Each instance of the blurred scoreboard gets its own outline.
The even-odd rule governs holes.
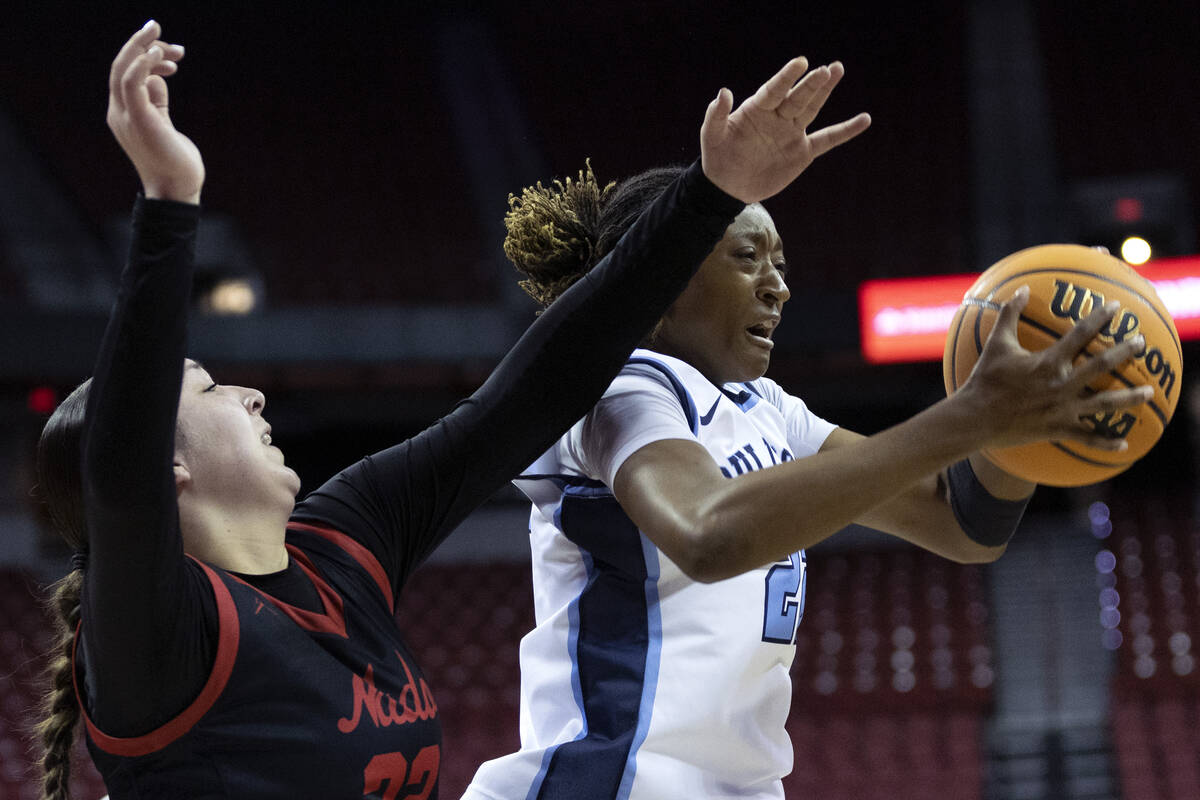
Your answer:
[[[953,317],[966,292],[978,277],[978,273],[867,281],[859,286],[858,295],[861,349],[866,361],[877,364],[937,360],[942,358],[946,335]],[[1152,283],[1172,316],[1182,341],[1200,339],[1200,255],[1156,260],[1134,268]]]

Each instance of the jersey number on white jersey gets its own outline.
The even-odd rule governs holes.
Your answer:
[[[793,644],[798,625],[803,615],[806,584],[806,555],[801,551],[775,563],[768,571],[765,580],[764,624],[762,637],[763,641],[784,644]]]

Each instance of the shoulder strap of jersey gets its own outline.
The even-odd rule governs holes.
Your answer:
[[[673,367],[662,357],[643,350],[639,350],[627,361],[627,365],[648,367],[662,374],[668,381],[677,397],[693,435],[699,431],[699,415],[692,393]]]

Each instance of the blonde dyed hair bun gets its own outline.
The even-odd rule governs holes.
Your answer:
[[[503,246],[505,255],[525,278],[518,283],[522,289],[541,305],[547,306],[598,262],[597,251],[599,224],[603,207],[615,185],[611,182],[602,188],[596,180],[589,161],[576,179],[555,180],[547,187],[541,183],[525,188],[519,196],[510,195],[505,221],[507,233]]]

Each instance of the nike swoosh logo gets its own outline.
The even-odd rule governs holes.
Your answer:
[[[713,405],[705,415],[701,416],[699,421],[701,426],[705,426],[710,423],[714,415],[721,398],[719,396]]]

